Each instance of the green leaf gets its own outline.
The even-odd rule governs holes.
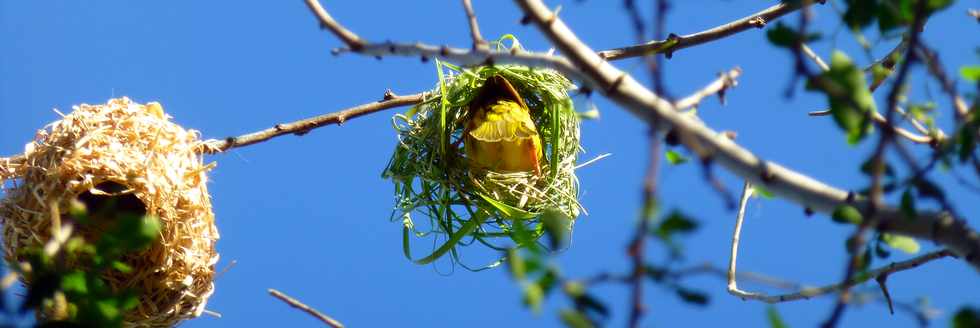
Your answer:
[[[788,325],[784,321],[774,306],[768,306],[766,312],[767,319],[771,328],[788,328]]]
[[[545,295],[549,294],[554,287],[558,280],[558,274],[556,270],[552,268],[548,268],[542,276],[538,279],[537,284],[541,289]]]
[[[917,216],[917,212],[915,204],[915,199],[912,193],[911,189],[906,189],[901,196],[900,209],[904,216],[908,219],[915,219]]]
[[[677,295],[685,302],[700,306],[706,306],[709,302],[709,296],[705,293],[700,291],[679,287],[676,291]]]
[[[87,283],[86,276],[85,272],[81,271],[75,271],[64,275],[61,279],[61,290],[67,293],[78,295],[83,295],[88,294],[88,288]]]
[[[526,284],[524,290],[524,294],[523,301],[526,306],[531,308],[534,313],[540,313],[541,309],[541,304],[544,297],[544,293],[540,286],[536,284]]]
[[[895,249],[897,249],[909,254],[917,254],[920,250],[920,246],[916,240],[910,237],[900,235],[896,235],[892,234],[882,233],[882,239],[886,244]]]
[[[807,90],[819,90],[826,94],[831,108],[831,113],[838,126],[846,132],[848,143],[854,145],[861,141],[872,129],[871,112],[876,110],[875,102],[867,86],[863,71],[854,65],[850,58],[842,52],[835,50],[831,57],[830,69],[807,82]]]
[[[507,219],[518,220],[524,220],[531,219],[538,216],[538,214],[530,212],[524,210],[504,203],[496,200],[482,193],[477,193],[481,198],[489,204]]]
[[[583,296],[585,293],[585,285],[579,282],[573,281],[568,281],[563,286],[563,292],[571,298],[577,298]]]
[[[517,249],[508,249],[508,253],[507,258],[511,274],[514,279],[518,281],[524,280],[526,276],[526,264],[524,260],[520,255]]]
[[[842,205],[836,208],[832,214],[832,220],[835,222],[847,224],[860,224],[863,220],[863,215],[855,207],[848,205]]]
[[[127,264],[123,262],[119,261],[112,261],[111,266],[112,268],[117,270],[125,274],[125,273],[129,273],[133,271],[133,268]]]
[[[752,185],[753,191],[753,195],[757,195],[765,199],[773,199],[775,198],[774,194],[767,189],[762,186],[758,185]]]
[[[595,327],[593,323],[589,320],[587,316],[581,312],[573,309],[564,309],[559,312],[559,317],[563,324],[571,328],[591,328]]]
[[[787,47],[785,48],[795,47],[800,40],[800,36],[796,30],[787,26],[781,22],[778,22],[774,27],[767,30],[766,34],[769,42],[778,47]],[[810,33],[801,41],[806,42],[817,40],[821,37],[818,33]]]
[[[882,1],[876,9],[876,15],[878,19],[879,30],[884,33],[900,26],[906,26],[912,23],[914,16],[914,5],[912,0],[893,0],[889,1]]]
[[[955,314],[952,320],[952,328],[973,328],[980,327],[980,311],[976,308],[968,306],[964,306]]]
[[[976,82],[980,81],[980,65],[972,65],[970,66],[964,66],[960,68],[960,74],[963,79],[972,82]]]
[[[119,306],[118,301],[114,299],[103,299],[95,301],[98,312],[103,319],[107,321],[112,321],[117,319],[121,317],[121,310]]]
[[[559,210],[550,208],[544,210],[541,216],[541,222],[543,225],[545,233],[548,237],[549,245],[552,249],[559,249],[565,245],[571,234],[571,219]]]
[[[878,85],[894,71],[880,64],[876,64],[872,66],[872,85]]]
[[[694,220],[677,210],[673,210],[667,217],[656,229],[654,233],[662,239],[666,240],[671,238],[671,236],[677,233],[689,233],[694,231],[698,228],[698,224]]]
[[[689,159],[676,151],[670,150],[665,151],[665,156],[669,164],[673,165],[677,165],[685,163],[689,161]]]

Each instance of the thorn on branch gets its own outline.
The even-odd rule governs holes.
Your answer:
[[[809,207],[805,207],[804,210],[804,214],[806,217],[810,217],[815,213],[813,209]]]
[[[526,25],[530,24],[531,20],[530,16],[526,15],[523,15],[519,22],[521,26],[522,25]]]
[[[879,286],[888,305],[890,314],[894,316],[894,308],[892,299],[886,285],[886,281],[888,277],[888,273],[878,276],[875,280]],[[894,263],[891,264],[894,265]]]

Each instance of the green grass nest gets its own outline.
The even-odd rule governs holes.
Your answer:
[[[443,62],[436,62],[440,81],[430,97],[403,114],[396,114],[392,119],[400,141],[383,175],[395,183],[395,209],[391,220],[404,223],[403,244],[406,257],[418,264],[427,264],[449,253],[455,263],[461,263],[455,245],[467,246],[477,242],[498,251],[537,243],[555,217],[560,217],[563,225],[569,232],[582,207],[578,201],[578,183],[575,172],[580,145],[579,118],[568,93],[576,88],[567,78],[554,70],[512,65],[500,65],[463,68]],[[526,103],[542,142],[543,158],[540,162],[541,175],[532,172],[495,172],[470,168],[461,142],[470,102],[476,97],[486,80],[495,75],[501,75],[511,83]],[[413,260],[410,251],[411,234],[421,238],[436,238],[435,250],[424,258]],[[420,215],[428,220],[427,229],[415,224]],[[499,261],[484,268],[499,265]]]

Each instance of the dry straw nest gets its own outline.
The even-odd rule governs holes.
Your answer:
[[[578,181],[575,174],[576,162],[580,151],[579,118],[569,94],[576,87],[557,71],[514,65],[496,65],[464,68],[437,61],[439,83],[430,97],[404,114],[396,114],[392,120],[400,140],[383,175],[395,183],[395,210],[391,219],[403,223],[403,247],[406,255],[411,261],[410,236],[436,238],[437,245],[430,255],[412,261],[421,264],[429,263],[448,253],[452,256],[453,262],[469,268],[459,260],[456,246],[478,243],[495,250],[528,246],[545,233],[544,221],[552,217],[561,217],[564,228],[570,230],[581,209],[578,199]],[[526,104],[541,140],[543,151],[539,172],[497,172],[474,168],[466,156],[462,140],[473,102],[489,79],[500,75],[511,84]]]
[[[0,203],[0,221],[3,225],[4,250],[7,261],[13,263],[21,261],[19,250],[46,244],[51,237],[51,207],[67,209],[75,198],[84,193],[94,194],[133,195],[145,206],[145,213],[159,217],[160,237],[148,249],[124,256],[123,261],[134,269],[128,273],[107,269],[102,277],[113,290],[137,289],[140,293],[138,306],[124,315],[124,325],[139,327],[168,327],[201,314],[214,290],[214,269],[219,257],[214,245],[219,237],[206,185],[206,173],[213,165],[205,165],[198,151],[202,144],[196,131],[186,130],[169,120],[158,103],[142,105],[125,98],[116,98],[103,105],[79,105],[69,114],[39,131],[33,142],[27,145],[22,164],[0,163],[0,172],[9,179],[4,190],[6,196]],[[99,190],[111,185],[122,186],[121,190]]]

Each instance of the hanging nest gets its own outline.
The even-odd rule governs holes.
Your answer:
[[[430,255],[414,261],[420,264],[429,263],[451,251],[454,263],[459,263],[455,249],[456,244],[467,245],[475,241],[497,250],[513,247],[524,247],[536,242],[545,232],[544,221],[557,216],[563,218],[561,225],[569,232],[581,208],[578,199],[578,182],[575,174],[576,162],[579,151],[579,117],[568,94],[575,86],[566,78],[554,70],[511,65],[500,65],[463,68],[437,61],[439,84],[430,97],[404,114],[396,114],[393,119],[399,142],[383,175],[395,183],[395,209],[391,220],[404,223],[403,244],[406,256],[411,259],[409,236],[445,238],[445,242]],[[514,102],[526,107],[540,142],[540,152],[537,156],[530,150],[526,156],[539,157],[537,168],[524,170],[498,170],[487,168],[469,143],[474,141],[473,119],[481,115],[478,108],[494,102],[486,99],[489,88],[500,88],[501,83],[508,86],[502,89],[516,91]],[[420,214],[429,221],[420,227],[415,221]],[[527,138],[525,146],[531,147],[531,139]]]
[[[123,315],[124,327],[170,327],[183,320],[201,315],[214,289],[214,267],[219,258],[215,248],[218,235],[206,185],[206,173],[214,164],[205,165],[198,151],[201,145],[197,131],[187,130],[170,121],[158,103],[142,105],[125,98],[116,98],[103,105],[77,105],[70,114],[40,130],[32,143],[28,144],[21,164],[0,163],[0,170],[9,180],[0,207],[5,257],[10,264],[24,261],[22,250],[43,246],[51,239],[52,209],[69,209],[74,200],[96,197],[129,197],[128,206],[140,207],[141,212],[159,218],[159,236],[147,249],[122,256],[121,261],[133,269],[126,273],[119,270],[105,270],[101,277],[113,291],[134,290],[139,291],[138,306]],[[82,226],[80,234],[87,237],[100,233]]]

